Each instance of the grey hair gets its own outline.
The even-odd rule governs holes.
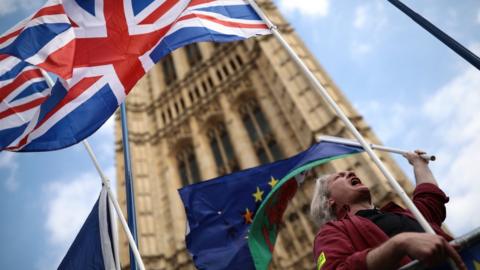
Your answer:
[[[320,227],[327,223],[335,218],[333,211],[329,206],[328,201],[330,193],[327,187],[328,180],[331,175],[324,175],[319,177],[316,181],[314,192],[310,207],[310,213],[313,219]]]

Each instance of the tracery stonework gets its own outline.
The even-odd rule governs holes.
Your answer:
[[[172,53],[172,58],[158,64],[140,81],[127,99],[127,107],[135,188],[139,245],[147,269],[195,269],[185,247],[185,215],[177,190],[182,184],[205,180],[235,169],[244,169],[277,159],[291,156],[307,148],[314,140],[315,136],[322,134],[345,137],[351,137],[343,124],[316,92],[277,41],[271,36],[240,42],[224,44],[199,43],[197,48],[181,48]],[[284,216],[285,223],[281,231],[275,250],[272,269],[314,269],[312,258],[312,242],[317,229],[308,216],[313,181],[307,180],[299,190]],[[365,137],[373,143],[379,143],[378,139],[307,49],[270,0],[258,1],[289,43],[302,58]],[[315,171],[316,175],[347,169],[354,169],[370,187],[376,204],[381,205],[390,200],[399,201],[385,181],[371,181],[383,178],[366,155],[361,155],[323,165]],[[119,200],[126,214],[125,197],[124,168],[119,120],[117,114],[116,137],[116,157]],[[388,155],[380,154],[381,158],[409,193],[413,188],[400,169]],[[123,269],[128,269],[129,262],[127,239],[120,232],[120,252]],[[195,59],[189,61],[188,55],[194,55]]]

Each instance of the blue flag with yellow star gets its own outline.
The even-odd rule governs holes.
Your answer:
[[[198,269],[218,270],[223,269],[239,269],[246,270],[255,268],[248,242],[249,229],[254,219],[257,210],[272,189],[281,184],[282,188],[279,197],[284,203],[284,207],[279,207],[283,211],[268,214],[272,220],[281,218],[288,202],[296,192],[297,181],[284,181],[294,179],[300,174],[313,167],[331,160],[364,151],[361,147],[351,146],[330,142],[321,142],[312,146],[307,150],[287,159],[230,174],[207,181],[183,187],[179,192],[184,205],[188,221],[188,231],[186,237],[186,244],[195,264]]]

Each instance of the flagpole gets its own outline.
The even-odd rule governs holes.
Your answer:
[[[278,31],[276,26],[271,22],[254,0],[247,0],[257,13],[267,25],[280,43],[314,86],[314,89],[318,92],[337,114],[361,145],[386,178],[393,189],[399,196],[405,204],[408,209],[412,212],[419,223],[425,231],[431,234],[435,234],[435,232],[425,218],[411,200],[403,189],[384,165],[352,123],[318,80]]]
[[[112,238],[113,242],[112,245],[114,250],[113,251],[114,256],[115,260],[115,265],[116,269],[120,270],[121,268],[119,250],[118,230],[118,226],[115,217],[115,212],[114,214],[115,209],[112,202],[110,200],[108,204],[109,209],[111,225],[113,229],[112,230]]]
[[[462,236],[451,241],[450,240],[450,244],[455,245],[459,247],[458,252],[465,250],[463,249],[473,248],[473,246],[479,244],[480,242],[480,228],[478,228]],[[398,269],[399,270],[422,270],[426,269],[424,265],[418,260],[414,260]]]
[[[137,265],[134,262],[136,261],[140,269],[141,270],[145,270],[145,267],[134,238],[124,217],[119,204],[114,195],[111,189],[110,181],[103,172],[90,145],[86,139],[82,143],[86,149],[94,165],[102,180],[102,182],[105,186],[107,190],[110,201],[113,205],[120,219],[122,225],[127,235],[128,240],[131,248],[131,252],[133,253],[133,261],[130,261],[130,265],[131,264]]]
[[[361,146],[361,144],[356,141],[348,139],[330,136],[321,135],[323,136],[317,136],[317,141],[325,141],[344,144],[346,145],[357,146]],[[404,155],[411,151],[408,151],[396,148],[388,147],[380,145],[373,144],[369,144],[373,151],[374,150],[378,150],[380,151],[394,153]],[[421,157],[427,161],[435,161],[437,156],[433,155],[423,154],[419,156]]]
[[[409,17],[427,31],[447,46],[454,51],[460,56],[471,64],[475,67],[480,70],[480,58],[461,44],[440,29],[423,17],[398,0],[386,0],[388,1]]]
[[[123,214],[116,198],[111,190],[110,181],[103,172],[90,145],[86,139],[82,143],[87,151],[95,167],[101,178],[103,186],[105,185],[108,195],[110,201],[113,205],[121,222],[123,228],[127,236],[131,249],[131,253],[133,253],[133,261],[131,257],[130,262],[135,261],[138,263],[140,270],[145,270],[145,266],[141,257],[138,249],[137,244],[131,232]],[[42,69],[40,70],[47,83],[50,88],[53,88],[54,84],[52,79],[49,74]],[[120,258],[116,257],[117,262]],[[116,262],[117,267],[120,263]],[[135,263],[132,264],[136,267]],[[118,250],[117,255],[118,257]]]
[[[129,143],[127,116],[125,102],[121,104],[121,115],[122,137],[124,156],[125,178],[126,197],[127,211],[128,223],[133,235],[136,245],[138,246],[137,228],[136,219],[136,215],[133,180],[131,163],[131,159]],[[132,251],[130,249],[130,269],[135,270],[137,269]]]

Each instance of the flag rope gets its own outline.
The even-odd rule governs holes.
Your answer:
[[[97,171],[100,176],[102,183],[105,187],[107,191],[110,203],[112,203],[119,218],[123,228],[126,234],[132,251],[140,270],[145,270],[144,264],[139,252],[137,245],[129,228],[125,218],[122,212],[118,202],[111,189],[110,181],[101,168],[97,159],[90,145],[86,139],[82,141],[82,142]],[[42,68],[41,71],[46,80],[49,87],[53,87],[54,84],[52,78]],[[116,256],[117,266],[119,265],[119,258],[120,257]],[[117,254],[119,252],[114,252]]]

